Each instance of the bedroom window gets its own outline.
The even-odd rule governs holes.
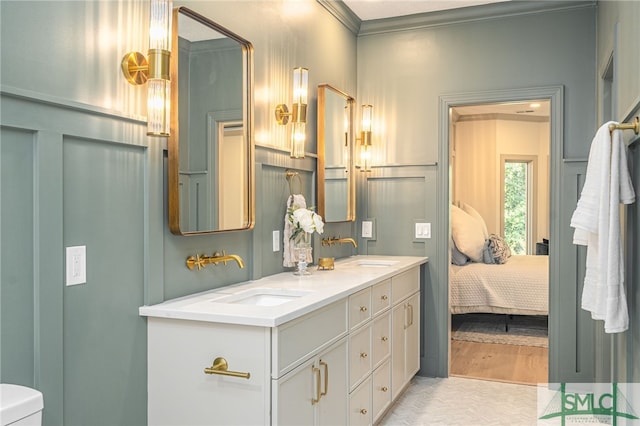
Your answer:
[[[533,254],[535,229],[534,204],[536,187],[535,182],[535,157],[525,156],[512,157],[508,156],[502,156],[502,186],[501,197],[502,201],[501,216],[502,233],[513,254]]]

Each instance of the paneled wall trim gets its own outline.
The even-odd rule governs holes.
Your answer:
[[[150,212],[148,188],[153,171],[148,167],[148,154],[159,152],[146,135],[146,127],[143,121],[101,109],[23,91],[3,87],[0,96],[0,143],[3,166],[13,158],[9,148],[26,142],[19,134],[31,135],[25,140],[31,143],[28,173],[32,175],[31,188],[21,186],[29,183],[15,174],[21,171],[8,167],[2,168],[2,185],[20,190],[23,198],[33,198],[31,211],[20,210],[23,204],[7,202],[11,192],[2,191],[2,218],[22,216],[25,229],[18,234],[9,231],[12,224],[3,220],[1,234],[3,248],[1,289],[3,296],[15,292],[15,284],[20,292],[31,291],[34,296],[0,312],[3,327],[10,327],[12,333],[2,333],[2,359],[1,380],[38,388],[45,396],[44,424],[90,424],[97,416],[106,424],[122,424],[124,417],[137,424],[145,423],[146,388],[146,323],[137,316],[137,307],[143,304],[149,275],[148,259],[161,255],[163,246],[149,246],[148,224],[162,216],[162,211]],[[85,244],[87,248],[87,284],[67,287],[64,282],[64,247]],[[8,265],[7,249],[16,250],[24,246],[29,252],[17,265]],[[33,357],[12,353],[24,349],[20,343],[26,336],[33,341]],[[94,373],[96,363],[109,369],[110,375],[86,382]],[[32,313],[33,324],[17,323],[16,310]],[[81,402],[97,394],[101,395],[101,407]],[[14,278],[5,280],[5,274],[16,267],[32,274],[16,271]],[[118,401],[123,394],[131,402],[123,405]],[[20,371],[32,371],[31,375],[21,375]],[[106,385],[110,392],[101,392]],[[108,365],[119,365],[117,370]]]

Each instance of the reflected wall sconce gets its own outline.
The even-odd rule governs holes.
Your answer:
[[[125,55],[121,64],[122,71],[127,81],[134,85],[148,84],[147,101],[147,134],[154,136],[169,136],[170,130],[170,119],[171,87],[170,76],[171,24],[172,0],[151,0],[150,5],[149,40],[149,48],[147,56],[139,52],[130,52]]]
[[[292,122],[291,141],[291,158],[304,158],[305,154],[306,127],[308,96],[308,68],[298,67],[293,69],[293,103],[292,109],[291,113],[285,103],[276,106],[275,115],[278,124],[284,125],[288,124],[290,117]]]
[[[360,139],[360,160],[361,164],[360,169],[361,172],[371,172],[371,160],[372,152],[371,154],[372,142],[372,105],[362,105],[361,117],[362,119]]]

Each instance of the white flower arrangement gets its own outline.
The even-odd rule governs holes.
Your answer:
[[[290,239],[295,240],[303,233],[311,233],[316,232],[319,234],[323,234],[324,224],[322,217],[310,209],[295,207],[288,208],[288,220],[293,226],[293,230]]]

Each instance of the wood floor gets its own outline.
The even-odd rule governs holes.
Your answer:
[[[535,385],[539,383],[546,383],[548,379],[548,348],[528,346],[506,345],[487,343],[481,343],[451,340],[451,354],[450,375],[456,376],[514,383]]]

